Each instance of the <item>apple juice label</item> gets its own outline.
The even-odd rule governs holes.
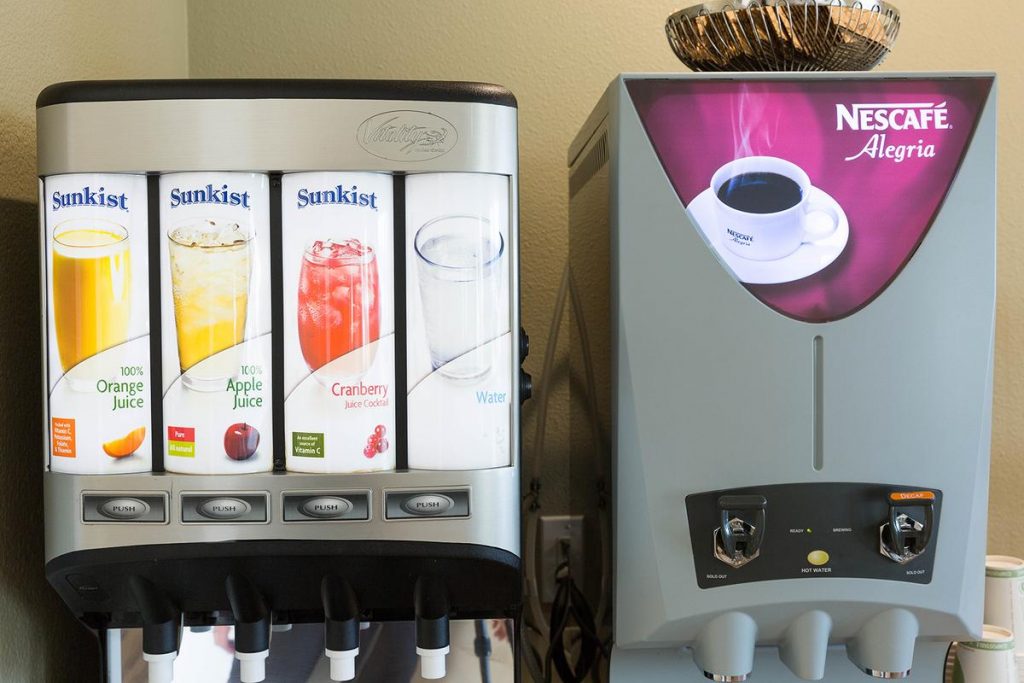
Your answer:
[[[211,474],[262,472],[272,470],[271,315],[268,177],[260,173],[172,173],[160,177],[161,300],[165,469],[172,472]]]
[[[512,347],[509,289],[510,235],[509,181],[506,176],[468,173],[410,174],[406,180],[406,297],[408,340],[408,429],[409,467],[415,469],[458,470],[500,467],[511,465],[510,428],[511,415]]]
[[[395,379],[392,176],[378,173],[309,172],[283,175],[282,189],[284,349],[286,464],[289,471],[342,473],[394,469]]]
[[[151,471],[152,454],[150,374],[147,188],[145,176],[122,174],[69,174],[47,177],[43,184],[44,226],[42,238],[45,268],[49,464],[52,471],[82,474],[107,474]]]

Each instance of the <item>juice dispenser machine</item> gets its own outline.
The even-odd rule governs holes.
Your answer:
[[[988,74],[725,73],[721,74],[624,74],[612,82],[570,148],[570,261],[582,331],[573,345],[573,376],[593,375],[594,410],[573,414],[576,508],[597,516],[592,457],[608,427],[613,478],[614,644],[610,663],[612,681],[850,681],[884,678],[940,681],[949,641],[981,632],[992,385],[995,281],[995,84]]]
[[[518,313],[517,110],[513,94],[495,85],[444,82],[211,80],[65,83],[45,89],[37,102],[44,312],[46,574],[50,583],[85,626],[100,630],[140,627],[151,681],[170,681],[183,628],[231,624],[241,681],[263,681],[273,627],[321,622],[332,680],[349,680],[357,674],[360,622],[414,619],[422,677],[444,677],[450,619],[517,618],[520,609],[519,408],[531,385],[520,367],[527,348]]]

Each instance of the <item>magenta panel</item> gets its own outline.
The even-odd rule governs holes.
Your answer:
[[[823,323],[849,316],[875,299],[901,271],[921,243],[940,208],[959,167],[993,83],[989,76],[927,79],[759,81],[721,80],[631,80],[626,85],[652,144],[689,215],[740,282],[763,303],[794,319]]]

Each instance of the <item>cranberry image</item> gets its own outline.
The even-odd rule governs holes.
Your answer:
[[[378,424],[368,438],[366,445],[363,450],[364,457],[372,458],[379,453],[382,453],[390,447],[388,441],[384,436],[386,433],[386,427]]]

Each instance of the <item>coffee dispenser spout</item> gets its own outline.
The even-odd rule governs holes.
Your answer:
[[[178,653],[182,623],[181,613],[168,597],[147,579],[134,575],[129,581],[130,589],[139,608],[143,622],[143,658],[148,664],[148,683],[171,683],[173,679],[173,665]]]
[[[422,678],[430,680],[445,678],[446,673],[445,657],[450,651],[449,611],[447,591],[442,582],[434,577],[419,577],[415,587],[416,637],[417,646],[416,651],[420,658]]]
[[[824,679],[829,639],[833,624],[832,618],[825,611],[813,610],[798,616],[785,630],[779,646],[779,652],[782,662],[799,678],[812,681]]]
[[[259,683],[265,680],[265,661],[269,654],[271,623],[271,612],[262,596],[253,584],[243,576],[233,574],[226,579],[226,588],[235,622],[235,656],[240,664],[240,678],[242,683]]]
[[[739,612],[728,612],[713,619],[700,632],[693,646],[694,660],[709,680],[735,683],[746,681],[752,672],[757,632],[756,622],[747,614]]]
[[[859,630],[856,636],[847,643],[847,653],[850,660],[862,671],[871,677],[885,679],[909,678],[914,656],[914,649],[919,630],[917,618],[910,611],[900,608],[894,608],[881,613],[868,620]]]
[[[355,658],[359,653],[360,631],[360,617],[357,598],[349,582],[334,576],[329,576],[322,579],[321,592],[325,618],[325,652],[330,662],[330,676],[332,681],[348,681],[355,679]]]

